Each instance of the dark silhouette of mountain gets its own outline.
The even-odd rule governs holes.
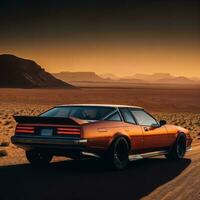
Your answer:
[[[54,73],[53,75],[57,78],[67,82],[86,82],[84,81],[91,82],[101,82],[112,81],[109,79],[105,79],[99,76],[94,72],[62,72],[58,73]]]
[[[5,55],[0,55],[0,87],[24,88],[73,88],[74,86],[57,79],[47,72],[40,66],[35,62],[34,61],[21,58],[17,57],[13,55],[3,54]]]

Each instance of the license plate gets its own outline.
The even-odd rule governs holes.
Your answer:
[[[44,136],[52,136],[53,134],[53,129],[41,129],[41,135]]]

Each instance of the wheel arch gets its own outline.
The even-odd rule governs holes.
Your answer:
[[[184,137],[184,138],[187,144],[187,137],[185,133],[181,131],[178,131],[176,135],[176,139],[175,140],[171,146],[170,149],[174,148],[173,147],[177,142],[180,137]]]
[[[111,145],[115,142],[117,138],[121,137],[125,138],[127,142],[129,147],[129,151],[130,151],[132,147],[130,137],[126,135],[119,132],[115,134],[109,142],[108,149],[109,149]]]
[[[180,131],[181,132],[177,132],[176,139],[172,146],[170,148],[167,154],[165,155],[167,159],[178,160],[178,159],[182,159],[184,157],[186,150],[187,145],[187,141],[186,134],[184,132]],[[181,147],[177,147],[181,144],[178,142],[184,142],[184,149],[182,149],[181,152],[181,156],[180,154],[180,150],[179,148]],[[182,139],[184,140],[179,140]],[[183,148],[182,146],[181,148]],[[184,150],[184,153],[183,151]]]
[[[187,137],[185,133],[181,131],[178,131],[177,134],[176,140],[181,137],[185,137],[183,138],[187,139]]]

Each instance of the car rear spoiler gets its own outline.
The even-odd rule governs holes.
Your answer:
[[[76,126],[81,124],[83,123],[79,123],[80,120],[73,118],[74,119],[70,118],[54,117],[48,117],[32,116],[13,116],[13,117],[17,123],[30,124],[50,124],[67,125],[76,125]]]

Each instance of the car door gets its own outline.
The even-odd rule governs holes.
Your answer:
[[[141,127],[144,134],[144,139],[143,137],[144,143],[144,150],[147,151],[152,151],[161,149],[167,146],[168,142],[168,135],[165,126],[159,126],[159,123],[148,113],[141,109],[130,109],[130,110],[132,114],[135,118],[137,122]],[[152,126],[153,125],[155,126]]]
[[[142,148],[143,150],[143,136],[144,134],[142,130],[141,126],[138,125],[135,120],[133,116],[129,110],[128,108],[120,108],[119,110],[123,117],[125,123],[125,127],[124,127],[128,133],[131,139],[131,145],[133,149],[133,152],[139,152]]]

